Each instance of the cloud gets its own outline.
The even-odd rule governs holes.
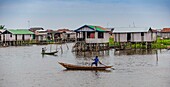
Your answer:
[[[133,23],[133,20],[135,22],[137,26],[163,26],[169,24],[168,19],[170,14],[169,7],[170,5],[168,5],[170,2],[169,0],[4,0],[1,2],[0,9],[1,10],[0,19],[1,19],[0,24],[2,23],[7,25],[10,27],[19,27],[17,26],[27,27],[27,21],[30,20],[32,26],[43,26],[47,28],[51,28],[62,27],[67,27],[74,28],[81,25],[86,24],[95,24],[103,26],[105,26],[109,23],[110,26],[128,26]],[[158,22],[161,21],[161,23]],[[13,21],[12,23],[10,22]]]

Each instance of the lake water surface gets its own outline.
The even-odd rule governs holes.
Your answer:
[[[61,45],[58,45],[59,52],[54,56],[44,55],[43,57],[41,54],[41,47],[45,47],[49,50],[51,45],[39,45],[15,47],[0,48],[0,87],[170,87],[170,51],[166,50],[157,50],[157,52],[153,50],[151,51],[147,50],[141,51],[143,50],[138,50],[118,51],[112,50],[96,53],[75,53],[71,52],[71,49],[74,44],[68,43],[69,48],[68,50],[65,44],[62,45],[63,49],[63,54],[59,49]],[[104,64],[109,65],[114,65],[115,70],[110,69],[105,71],[94,71],[72,70],[64,70],[66,69],[57,63],[59,62],[63,62],[80,65],[90,65],[95,55],[98,55],[100,59]],[[52,50],[56,49],[56,45],[53,45]],[[158,53],[158,55],[155,54]]]

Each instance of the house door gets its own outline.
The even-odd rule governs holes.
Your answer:
[[[85,37],[85,32],[83,32],[83,40],[84,42],[86,35]]]
[[[144,32],[141,32],[141,41],[144,41]]]
[[[5,39],[5,34],[3,34],[3,41],[7,41]]]
[[[0,35],[0,42],[1,40],[1,33]]]
[[[35,39],[35,34],[33,34],[33,39]]]
[[[22,35],[22,40],[25,41],[25,35]]]
[[[40,36],[40,41],[43,41],[43,36]]]
[[[15,41],[17,41],[17,35],[15,35]]]
[[[131,41],[131,33],[127,33],[127,41]]]
[[[67,38],[70,38],[70,34],[67,34]]]

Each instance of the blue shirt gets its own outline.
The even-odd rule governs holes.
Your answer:
[[[98,57],[95,57],[94,62],[96,63],[100,62],[99,61]]]

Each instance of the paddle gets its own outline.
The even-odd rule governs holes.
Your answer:
[[[99,61],[99,64],[106,66],[108,66],[104,64]],[[114,70],[116,69],[112,68],[110,69]]]
[[[107,67],[108,66],[102,63],[98,60],[99,64],[103,65]],[[116,69],[112,68],[110,68],[114,70]],[[96,60],[94,59],[93,59],[91,60]]]

